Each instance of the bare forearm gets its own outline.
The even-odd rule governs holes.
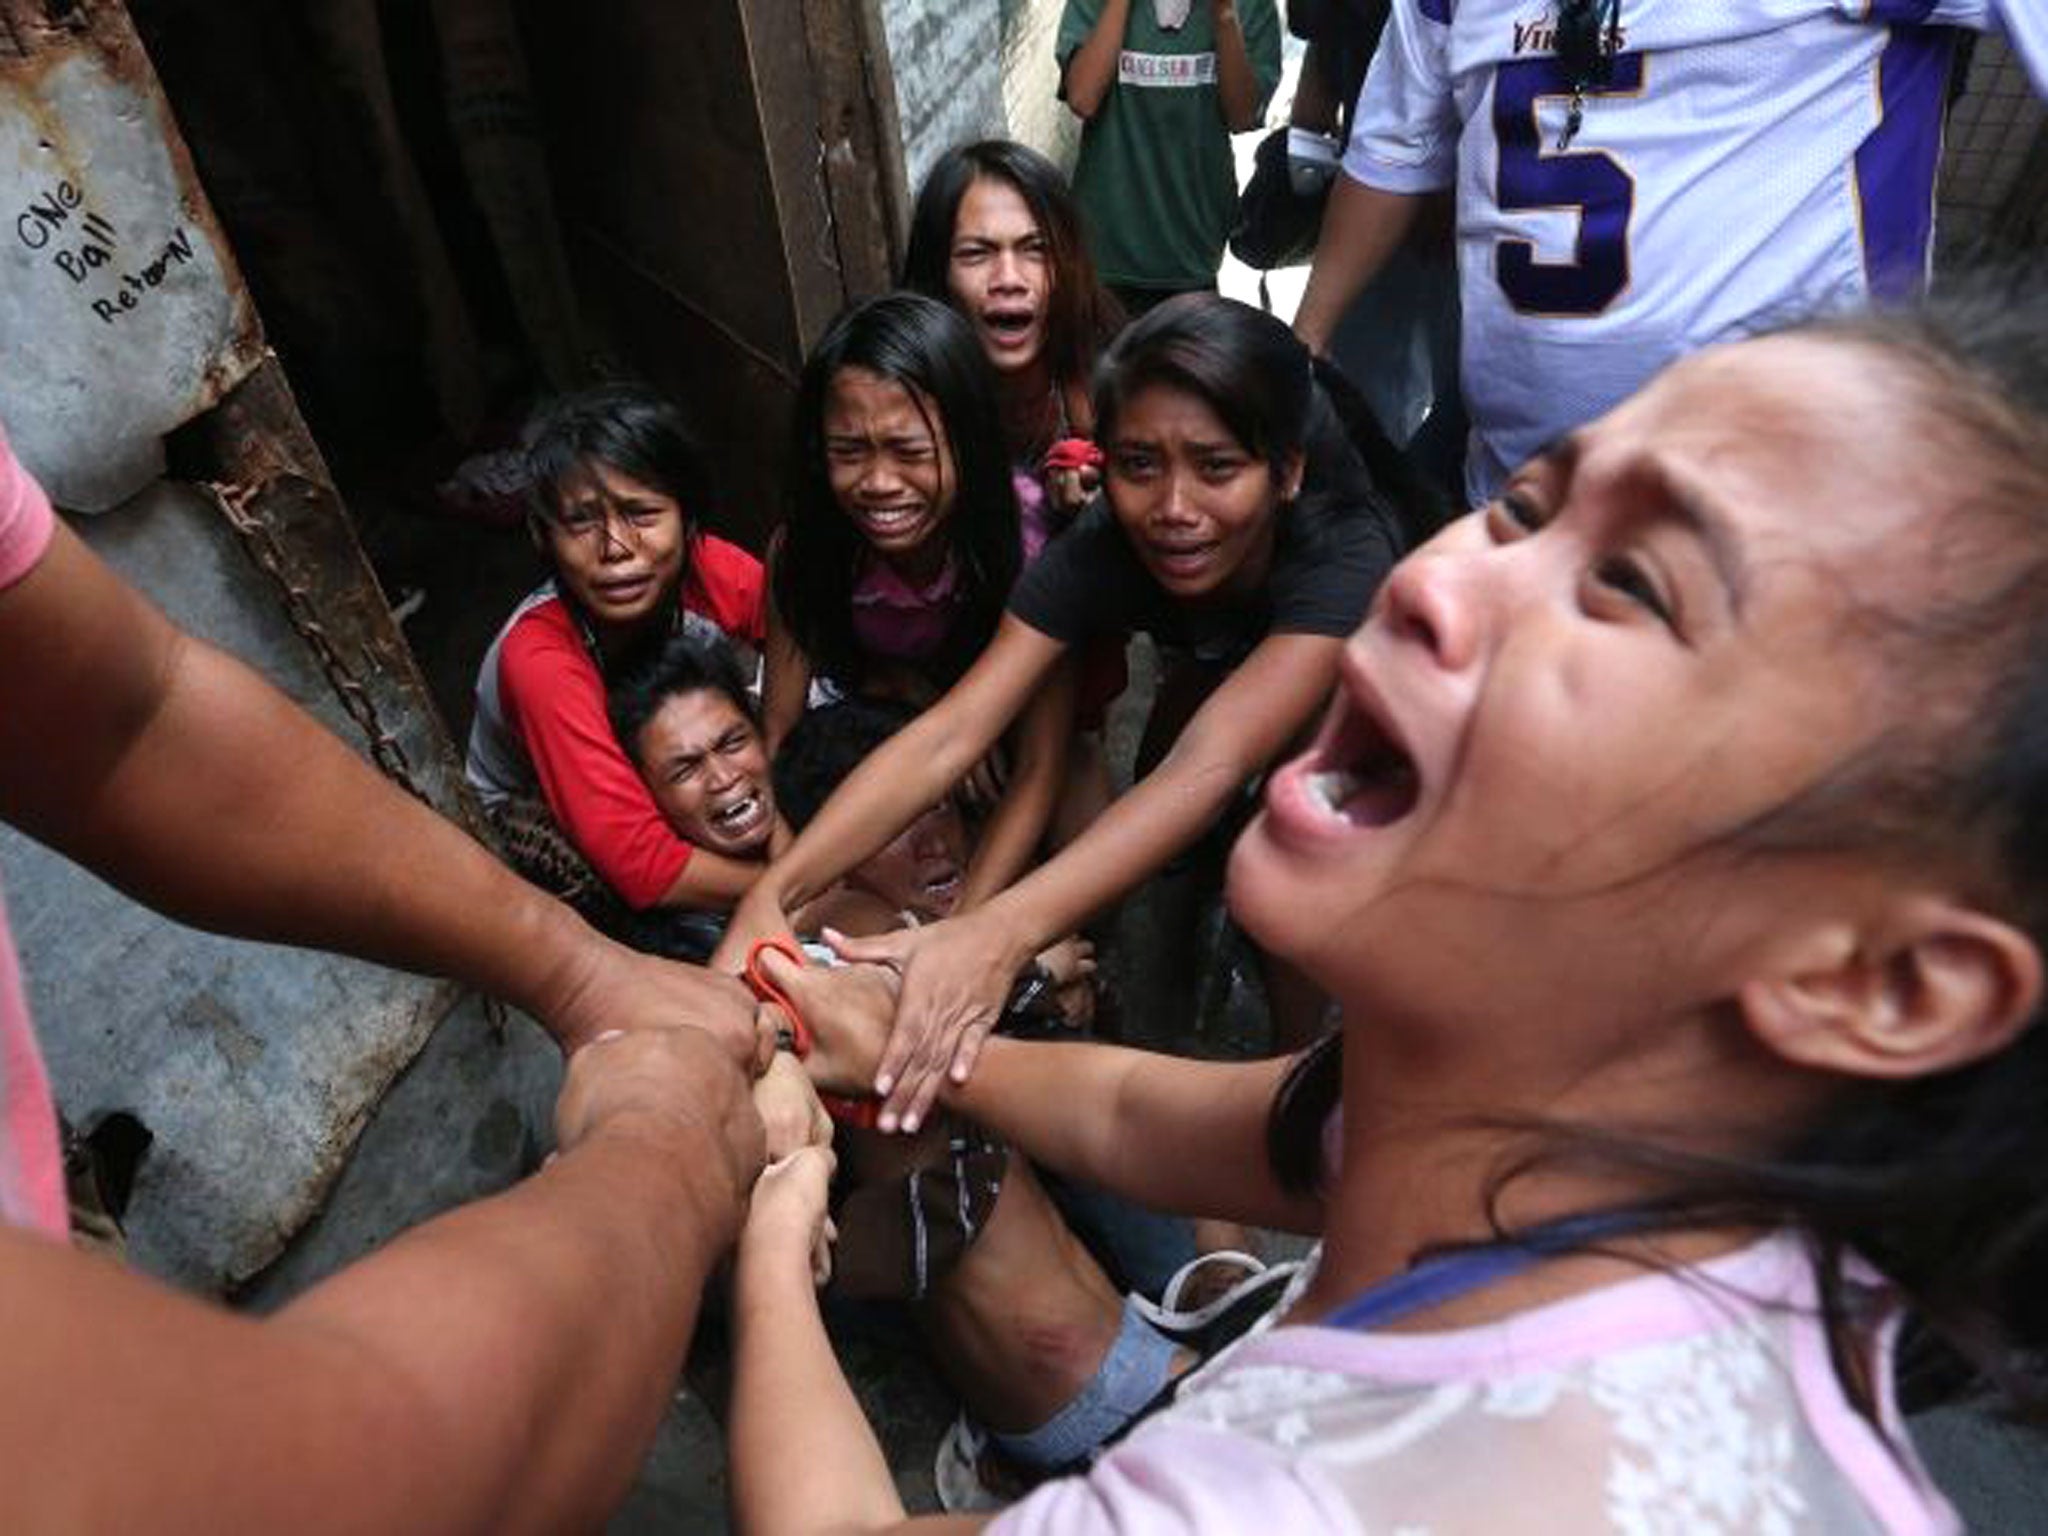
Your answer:
[[[839,1366],[822,1323],[811,1278],[801,1256],[753,1252],[743,1245],[734,1278],[735,1371],[729,1432],[734,1512],[741,1532],[793,1536],[888,1529],[903,1520],[904,1510],[880,1447]]]
[[[1217,67],[1218,106],[1226,128],[1233,133],[1247,131],[1257,126],[1259,85],[1249,54],[1241,23],[1232,0],[1214,0],[1214,45]]]
[[[0,1331],[5,1331],[9,1390],[0,1396],[0,1467],[14,1529],[361,1530],[592,1529],[624,1495],[673,1385],[708,1264],[738,1216],[733,1189],[708,1202],[678,1173],[707,1155],[694,1146],[661,1148],[592,1140],[525,1187],[419,1229],[264,1323],[232,1316],[30,1237],[0,1236]]]
[[[770,756],[774,755],[803,714],[809,690],[810,670],[808,659],[777,617],[772,618],[764,654],[762,686],[762,710],[763,730]]]
[[[1321,44],[1309,43],[1301,62],[1295,94],[1290,109],[1289,121],[1292,126],[1323,133],[1334,133],[1338,127],[1340,104],[1327,79],[1323,65]]]
[[[672,1393],[709,1273],[737,1230],[741,1197],[721,1176],[726,1162],[708,1131],[664,1130],[659,1142],[636,1134],[596,1137],[499,1201],[453,1214],[312,1293],[278,1320],[293,1326],[352,1329],[408,1368],[439,1420],[459,1430],[460,1444],[444,1462],[443,1477],[466,1473],[477,1508],[495,1502],[508,1522],[545,1530],[585,1524],[616,1506],[632,1481]]]
[[[971,911],[1011,885],[1028,868],[1043,839],[1058,787],[1056,779],[1046,776],[1032,781],[1016,780],[1007,789],[984,830],[970,860],[958,910]]]
[[[1019,965],[1053,941],[1073,931],[1159,869],[1209,827],[1240,788],[1249,769],[1235,760],[1210,760],[1177,748],[1154,771],[1109,805],[1081,836],[1029,875],[985,904],[975,916],[1001,929]]]
[[[1013,883],[1030,866],[1043,841],[1059,795],[1072,732],[1074,668],[1069,660],[1032,702],[1019,725],[1020,750],[1013,779],[981,835],[970,864],[960,907],[970,911]]]
[[[982,1125],[1030,1157],[1061,1174],[1111,1190],[1152,1209],[1201,1217],[1227,1218],[1293,1230],[1314,1230],[1320,1223],[1320,1207],[1283,1192],[1269,1170],[1264,1137],[1267,1116],[1290,1061],[1282,1059],[1248,1063],[1200,1062],[1122,1047],[999,1039],[988,1041],[969,1081],[945,1085],[941,1101],[951,1110]]]
[[[1340,173],[1332,188],[1309,277],[1293,326],[1299,336],[1317,354],[1325,353],[1338,323],[1355,298],[1385,264],[1414,223],[1421,199],[1412,195],[1384,192]]]
[[[1130,0],[1107,0],[1085,42],[1069,57],[1063,78],[1064,96],[1070,108],[1083,119],[1093,118],[1114,85],[1124,37],[1128,25]]]
[[[182,637],[168,647],[161,697],[147,727],[131,735],[93,781],[71,785],[61,799],[23,810],[25,827],[149,904],[189,924],[254,938],[337,949],[403,969],[453,976],[545,1015],[586,932],[570,912],[514,876],[462,830],[387,782],[256,673],[204,643]]]
[[[698,847],[692,853],[682,870],[658,902],[658,906],[710,911],[729,911],[746,893],[761,876],[766,865],[756,861],[730,858]]]

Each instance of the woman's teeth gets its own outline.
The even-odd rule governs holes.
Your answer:
[[[1335,769],[1309,774],[1306,780],[1307,787],[1324,809],[1333,813],[1340,812],[1344,804],[1366,784],[1363,777],[1347,770]]]
[[[1308,774],[1304,782],[1310,796],[1326,811],[1355,825],[1382,826],[1398,820],[1414,807],[1420,786],[1412,763],[1391,752],[1363,770],[1343,768],[1326,769]]]
[[[864,520],[870,527],[884,533],[899,531],[914,524],[919,516],[921,509],[915,506],[883,509],[865,509],[862,515]]]

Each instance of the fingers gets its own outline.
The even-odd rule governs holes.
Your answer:
[[[867,937],[850,937],[828,927],[821,930],[822,937],[841,960],[884,965],[900,970],[916,947],[914,937],[921,930],[903,929]]]
[[[791,995],[801,1011],[801,1001],[795,999],[793,988],[801,989],[806,969],[801,962],[780,949],[767,949],[760,952],[755,965],[761,976],[778,988]]]
[[[743,1191],[761,1164],[763,1131],[748,1091],[749,1082],[736,1063],[705,1032],[686,1028],[606,1030],[572,1054],[555,1108],[556,1141],[565,1155],[592,1136],[611,1130],[669,1145],[709,1135],[718,1149],[715,1157],[704,1160],[704,1193],[712,1195],[718,1168],[728,1175],[732,1194]],[[704,1156],[700,1141],[694,1156]]]
[[[908,1098],[896,1093],[901,1080],[921,1054],[922,1039],[916,1030],[906,1025],[903,1008],[899,1005],[898,1015],[878,1064],[874,1082],[874,1092],[885,1100],[880,1119],[881,1127],[884,1131],[894,1129],[894,1120],[908,1105]]]
[[[754,1022],[755,1032],[754,1071],[756,1077],[764,1075],[772,1064],[783,1033],[791,1028],[784,1011],[776,1004],[763,1002],[756,1005]]]
[[[950,1079],[956,1084],[963,1084],[969,1079],[991,1030],[991,1023],[971,1023],[963,1033],[952,1054],[950,1066]]]
[[[913,1044],[901,1069],[889,1075],[887,1058],[877,1080],[877,1093],[886,1096],[878,1121],[884,1132],[898,1129],[912,1135],[922,1126],[942,1089],[959,1041],[968,1033],[984,1037],[994,1025],[996,1015],[981,1009],[961,1016],[953,1025],[927,1029]],[[880,1088],[881,1075],[893,1076],[890,1090]],[[898,1034],[904,1033],[900,1008]],[[891,1049],[898,1042],[892,1034]],[[973,1050],[978,1054],[979,1040]]]
[[[779,952],[763,953],[761,964],[762,974],[786,995],[790,1003],[815,1035],[821,1027],[829,1028],[833,1016],[847,993],[850,978],[857,976],[872,977],[879,973],[874,970],[858,970],[799,964]]]

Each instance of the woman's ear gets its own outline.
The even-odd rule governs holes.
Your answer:
[[[1296,449],[1285,460],[1280,478],[1281,500],[1292,501],[1299,496],[1304,479],[1306,459],[1304,450]]]
[[[1791,1062],[1848,1075],[1889,1079],[1928,1076],[1964,1066],[1999,1051],[2032,1021],[2042,999],[2043,961],[2035,942],[2013,925],[1947,898],[1917,897],[1889,915],[1895,920],[1883,934],[1814,936],[1808,963],[1744,985],[1736,996],[1747,1025],[1765,1046]]]

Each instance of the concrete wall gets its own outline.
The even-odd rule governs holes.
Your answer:
[[[1078,134],[1078,121],[1058,102],[1053,50],[1062,0],[980,0],[964,5],[941,0],[882,0],[881,11],[894,78],[906,172],[913,192],[934,159],[952,144],[990,136],[1012,136],[1070,165]]]
[[[1078,150],[1080,120],[1057,99],[1058,79],[1054,50],[1063,5],[1060,0],[1004,0],[1000,69],[1009,135],[1040,150],[1069,169]]]
[[[950,145],[1000,132],[1004,119],[1002,84],[998,68],[1002,27],[996,6],[987,2],[963,5],[944,0],[884,0],[882,15],[894,75],[907,179],[912,189],[920,185],[932,161]]]

